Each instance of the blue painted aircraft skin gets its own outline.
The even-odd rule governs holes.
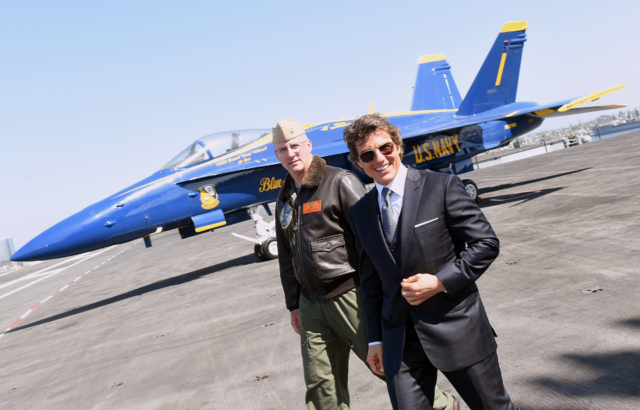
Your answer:
[[[12,260],[26,261],[60,258],[126,242],[160,232],[178,228],[183,238],[249,219],[247,208],[274,202],[286,173],[273,152],[271,129],[230,131],[206,136],[196,141],[161,170],[141,181],[83,210],[53,226],[32,240],[12,256]],[[523,46],[526,39],[526,22],[512,22],[504,25],[464,100],[460,96],[443,54],[424,56],[420,58],[411,112],[384,114],[395,125],[401,128],[405,145],[403,164],[420,169],[444,170],[458,174],[474,170],[470,158],[488,150],[507,145],[510,141],[539,127],[545,118],[615,108],[621,106],[576,107],[620,88],[620,86],[601,92],[594,92],[584,97],[543,105],[531,102],[515,102]],[[368,178],[354,168],[347,158],[348,150],[342,136],[343,129],[355,119],[348,119],[304,126],[313,144],[313,153],[324,158],[329,165],[352,170],[366,182]]]

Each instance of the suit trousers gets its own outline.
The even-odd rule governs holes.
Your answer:
[[[356,287],[348,292],[323,302],[314,302],[301,295],[300,299],[301,345],[304,373],[307,390],[305,398],[307,407],[314,410],[349,409],[350,401],[348,389],[348,376],[349,356],[351,349],[365,365],[369,369],[366,359],[368,352],[368,344],[360,288]],[[435,410],[453,410],[453,398],[436,387],[431,392]]]
[[[405,344],[401,366],[397,375],[387,377],[387,385],[392,405],[394,410],[433,409],[434,399],[434,388],[437,378],[437,370],[428,359],[421,344],[410,316],[408,316],[405,327]],[[504,387],[496,351],[484,360],[471,366],[451,372],[442,372],[471,410],[519,410],[511,401]]]

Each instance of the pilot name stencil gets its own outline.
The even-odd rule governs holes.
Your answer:
[[[282,179],[275,179],[275,177],[270,177],[272,178],[265,177],[267,178],[263,178],[260,182],[261,187],[259,188],[259,192],[264,192],[281,188],[282,184]]]

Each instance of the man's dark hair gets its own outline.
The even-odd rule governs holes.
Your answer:
[[[349,161],[360,171],[364,171],[357,162],[358,156],[357,143],[361,143],[373,133],[378,130],[383,130],[389,133],[397,149],[399,149],[400,159],[402,159],[404,150],[404,145],[399,127],[394,126],[389,120],[381,115],[377,114],[370,114],[359,117],[356,121],[346,127],[343,132],[343,137],[349,149],[350,153],[348,157]]]

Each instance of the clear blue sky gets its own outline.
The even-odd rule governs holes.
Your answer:
[[[393,112],[409,110],[418,56],[445,52],[463,98],[504,21],[529,21],[518,93],[518,101],[552,102],[627,82],[627,87],[597,102],[604,104],[640,105],[638,71],[640,1],[538,1],[534,2],[494,1],[435,2],[328,1],[316,2],[288,1],[126,1],[55,1],[3,2],[0,8],[0,138],[1,165],[0,237],[12,236],[17,249],[45,229],[89,205],[153,173],[196,138],[212,132],[243,128],[267,128],[286,115],[309,123],[365,114],[373,101],[376,111]],[[542,128],[554,128],[579,120],[577,116],[545,122]]]

